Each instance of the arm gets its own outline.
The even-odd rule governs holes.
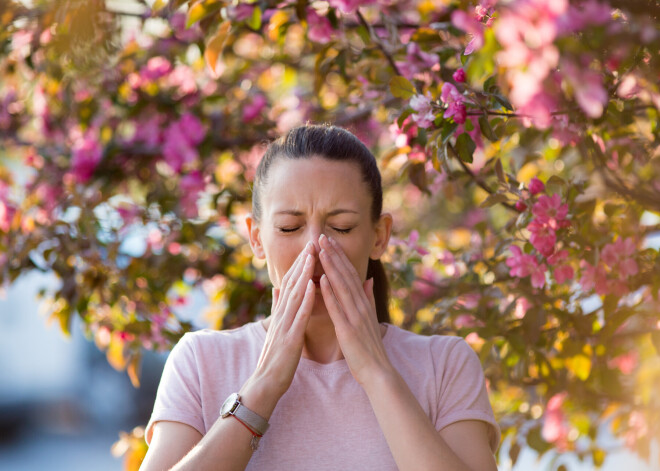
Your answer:
[[[490,449],[486,426],[484,422],[470,420],[453,423],[438,432],[399,373],[393,369],[387,373],[378,374],[363,385],[399,470],[429,470],[476,471],[496,470],[496,464]]]
[[[373,280],[368,280],[363,284],[356,270],[336,242],[322,236],[320,242],[322,249],[320,259],[325,272],[321,279],[321,289],[328,312],[334,324],[338,340],[352,374],[366,392],[394,459],[400,471],[432,470],[437,471],[471,471],[496,470],[495,462],[490,450],[486,427],[482,422],[469,420],[456,422],[438,432],[403,379],[390,362],[383,344],[376,314],[373,292]]]
[[[218,461],[223,463],[223,470],[244,470],[253,454],[250,445],[252,434],[236,419],[229,417],[225,419],[220,416],[204,437],[194,427],[178,422],[162,421],[155,424],[151,444],[140,471],[161,471],[170,469],[174,471],[216,469]],[[249,408],[268,420],[276,406],[277,400],[272,400],[272,395],[267,393],[257,381],[250,379],[241,390],[242,402]]]
[[[309,244],[300,254],[283,279],[280,290],[275,290],[270,323],[263,349],[255,371],[239,391],[244,405],[264,418],[269,420],[279,400],[288,389],[292,381],[302,353],[304,334],[315,299],[314,283],[310,280],[314,269],[313,245]],[[220,416],[204,436],[192,427],[181,423],[168,421],[158,422],[154,429],[152,444],[140,469],[144,471],[161,471],[165,469],[202,471],[216,469],[218,461],[223,464],[222,469],[228,471],[241,471],[245,469],[252,455],[251,443],[252,433],[234,418]]]

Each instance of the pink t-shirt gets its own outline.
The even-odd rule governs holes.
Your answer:
[[[302,357],[291,385],[278,403],[269,421],[271,427],[261,440],[246,469],[251,470],[293,471],[300,470],[397,470],[396,465],[366,394],[352,376],[345,359],[324,365]],[[266,332],[261,322],[254,322],[230,331],[203,330],[185,334],[168,357],[158,390],[154,409],[146,430],[146,442],[150,442],[154,423],[163,420],[186,423],[205,435],[217,419],[224,400],[232,393],[238,391],[255,369],[266,337]],[[390,360],[406,382],[437,430],[460,420],[479,420],[487,423],[491,448],[496,451],[501,434],[487,396],[484,377],[478,357],[462,338],[447,336],[421,336],[387,323],[387,330],[383,340]]]

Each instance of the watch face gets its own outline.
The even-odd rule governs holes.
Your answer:
[[[222,417],[226,417],[232,413],[235,409],[235,405],[238,403],[239,397],[238,393],[232,393],[225,401],[223,404],[220,412]]]

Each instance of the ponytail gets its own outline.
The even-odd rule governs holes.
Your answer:
[[[386,273],[382,263],[380,260],[374,260],[370,258],[368,263],[367,278],[368,279],[373,277],[374,281],[374,289],[373,287],[378,322],[390,323],[389,307],[389,285]]]

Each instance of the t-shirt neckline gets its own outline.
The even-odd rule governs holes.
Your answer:
[[[301,357],[298,368],[308,371],[325,374],[351,372],[345,359],[338,360],[327,364],[317,362],[307,358]],[[265,342],[267,331],[263,324],[263,320],[253,322],[253,328],[259,338],[263,342]],[[386,347],[389,343],[389,339],[392,334],[392,325],[388,323],[380,323],[387,327],[382,339]]]

